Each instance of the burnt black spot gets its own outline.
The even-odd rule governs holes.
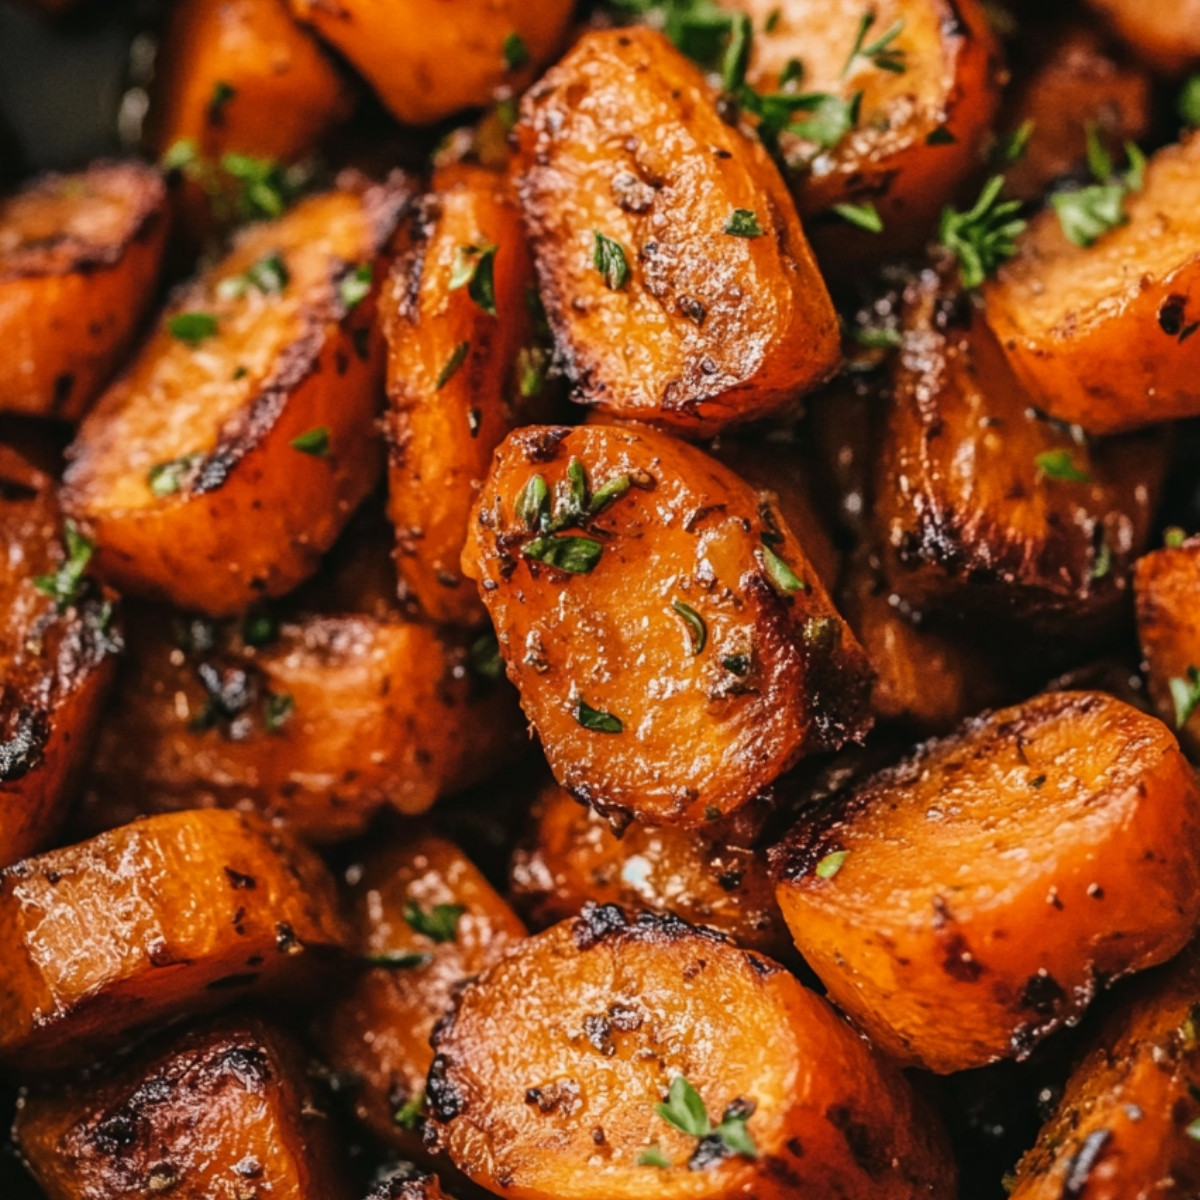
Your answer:
[[[687,1166],[690,1171],[698,1171],[708,1169],[731,1157],[733,1153],[719,1135],[713,1133],[702,1138],[688,1160]]]
[[[580,915],[573,924],[572,931],[576,946],[581,950],[588,950],[605,938],[628,927],[629,922],[625,913],[619,906],[611,904],[600,905],[590,901],[582,909]]]
[[[1055,1014],[1059,1007],[1067,998],[1063,989],[1048,972],[1041,970],[1027,980],[1020,997],[1020,1003],[1023,1008],[1030,1009],[1042,1017],[1049,1017]]]
[[[257,982],[260,976],[258,972],[251,972],[225,976],[210,982],[206,985],[206,989],[211,991],[228,990],[251,986]]]
[[[833,1105],[826,1109],[825,1117],[842,1135],[853,1159],[862,1170],[872,1177],[877,1177],[890,1167],[891,1157],[886,1147],[877,1142],[869,1126],[855,1118],[847,1105]]]
[[[584,1033],[591,1046],[605,1056],[610,1057],[615,1054],[616,1048],[612,1040],[613,1027],[605,1016],[591,1015],[584,1018],[583,1027]]]
[[[298,938],[290,924],[284,922],[276,923],[276,947],[282,953],[292,953],[301,948]]]
[[[459,1088],[448,1076],[448,1061],[445,1055],[439,1054],[433,1059],[426,1085],[426,1099],[428,1112],[434,1120],[443,1123],[449,1122],[459,1115],[465,1108],[465,1101]]]
[[[260,1049],[244,1046],[234,1046],[224,1053],[218,1066],[219,1071],[233,1076],[246,1091],[253,1092],[260,1091],[274,1076],[267,1053]]]
[[[7,783],[15,782],[23,778],[41,762],[44,748],[49,736],[49,723],[46,713],[23,709],[17,714],[15,731],[9,739],[0,744],[0,782]]]
[[[257,881],[253,876],[239,872],[229,867],[225,867],[224,870],[227,877],[232,888],[236,890],[254,890],[257,886]]]
[[[58,375],[55,379],[53,387],[52,406],[52,413],[57,415],[66,405],[69,400],[75,384],[75,378],[72,373],[66,372]]]
[[[1157,316],[1159,326],[1163,333],[1171,337],[1177,337],[1184,328],[1186,312],[1187,296],[1175,293],[1171,293],[1160,307]]]

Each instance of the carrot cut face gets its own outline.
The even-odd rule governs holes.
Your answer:
[[[671,916],[628,916],[620,907],[591,905],[582,914],[524,942],[462,993],[457,1009],[437,1030],[427,1095],[437,1144],[476,1183],[523,1200],[631,1200],[649,1195],[676,1198],[843,1196],[849,1199],[953,1196],[954,1172],[938,1124],[919,1104],[906,1083],[819,999],[780,966]]]
[[[969,721],[953,736],[926,744],[908,761],[861,784],[819,818],[805,817],[773,853],[777,898],[802,954],[829,989],[829,996],[897,1060],[947,1074],[1008,1057],[1025,1057],[1046,1034],[1079,1018],[1098,989],[1117,977],[1163,962],[1187,944],[1200,911],[1200,797],[1193,772],[1166,726],[1117,700],[1097,693],[1059,692]]]
[[[837,318],[783,181],[762,145],[722,120],[713,94],[701,72],[656,31],[634,28],[588,33],[525,97],[516,133],[518,186],[547,314],[580,402],[601,407],[609,416],[642,420],[697,435],[794,409],[800,396],[835,372],[839,357]]]
[[[618,819],[631,815],[649,824],[697,825],[735,811],[806,753],[857,740],[867,729],[868,672],[861,651],[829,600],[794,533],[758,492],[701,451],[662,434],[594,425],[577,428],[525,427],[502,443],[479,501],[463,568],[479,581],[507,668],[559,782],[579,799]]]
[[[77,173],[45,175],[0,201],[0,339],[5,349],[0,359],[0,411],[74,420],[81,417],[122,361],[154,296],[167,233],[166,192],[160,173],[139,163],[99,162]]]
[[[347,178],[344,187],[306,200],[279,220],[250,227],[228,255],[180,291],[124,375],[108,390],[78,431],[65,481],[63,507],[95,539],[95,571],[121,589],[216,617],[245,611],[255,599],[282,594],[306,579],[379,477],[383,459],[375,421],[382,403],[383,340],[374,327],[374,299],[382,273],[382,253],[408,196],[405,184],[371,185]]]

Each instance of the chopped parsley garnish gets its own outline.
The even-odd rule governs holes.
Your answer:
[[[457,904],[435,904],[427,912],[414,900],[410,899],[404,905],[403,914],[405,922],[416,932],[431,939],[438,944],[450,943],[456,940],[459,920],[466,911],[465,906]]]
[[[1184,678],[1174,677],[1169,680],[1169,688],[1174,706],[1176,729],[1182,729],[1200,704],[1200,668],[1189,664]]]
[[[286,693],[268,693],[264,702],[264,725],[268,732],[275,733],[279,732],[291,717],[295,708],[293,695]]]
[[[689,1136],[703,1140],[713,1138],[728,1153],[753,1159],[758,1157],[758,1150],[747,1128],[747,1122],[753,1111],[753,1105],[738,1101],[728,1106],[719,1125],[713,1126],[702,1098],[683,1075],[679,1074],[672,1079],[666,1101],[655,1106],[655,1112],[672,1127]]]
[[[807,114],[789,124],[783,122],[789,133],[813,143],[823,150],[833,150],[858,123],[863,95],[860,91],[848,100],[835,94],[819,92],[790,97],[789,113]]]
[[[1185,1134],[1193,1141],[1200,1142],[1200,1117],[1197,1117],[1188,1124],[1184,1130]]]
[[[903,343],[902,333],[897,329],[889,326],[856,326],[852,333],[853,340],[860,346],[870,349],[895,349],[901,347]]]
[[[487,314],[493,316],[497,315],[494,278],[494,264],[498,247],[492,243],[484,246],[468,245],[458,247],[452,268],[449,287],[452,292],[466,286],[471,299]]]
[[[1163,539],[1164,548],[1180,548],[1188,538],[1185,530],[1176,526],[1172,526],[1164,530]]]
[[[1035,456],[1035,464],[1039,475],[1060,482],[1088,483],[1093,480],[1090,475],[1076,466],[1071,452],[1066,449],[1057,449],[1042,452]]]
[[[722,83],[725,91],[731,94],[735,93],[744,85],[746,71],[748,67],[753,35],[751,18],[744,14],[737,14],[732,17],[728,42],[722,66]]]
[[[425,965],[433,959],[430,953],[389,951],[364,956],[364,962],[373,967],[391,969],[403,969],[416,968]]]
[[[1027,150],[1028,144],[1035,127],[1034,121],[1030,119],[1025,121],[1015,130],[998,138],[991,156],[994,162],[1002,168],[1014,165],[1023,157]]]
[[[1129,221],[1123,205],[1130,192],[1140,192],[1144,184],[1145,159],[1138,147],[1131,142],[1124,143],[1130,167],[1124,175],[1117,175],[1110,155],[1101,142],[1094,122],[1086,126],[1089,167],[1097,183],[1074,190],[1059,192],[1050,197],[1065,236],[1079,247],[1089,248],[1105,234]]]
[[[609,290],[618,291],[624,287],[629,277],[629,270],[625,252],[620,243],[595,230],[593,262]]]
[[[567,536],[547,534],[526,543],[522,550],[524,556],[573,574],[586,574],[592,571],[601,558],[603,547],[599,541],[585,536]]]
[[[723,227],[723,232],[732,236],[748,238],[755,238],[763,235],[763,230],[754,211],[746,209],[735,209],[725,223]]]
[[[1102,525],[1096,525],[1097,539],[1094,548],[1092,565],[1090,575],[1093,580],[1099,580],[1105,578],[1110,574],[1113,564],[1113,551]]]
[[[178,313],[167,320],[167,330],[172,337],[194,347],[218,332],[218,320],[212,313],[197,311]]]
[[[841,869],[849,855],[849,850],[833,851],[825,856],[817,863],[815,870],[816,876],[824,880],[832,879]]]
[[[527,45],[522,37],[515,31],[508,34],[503,44],[503,56],[506,68],[511,71],[519,70],[530,63],[531,55]]]
[[[849,223],[869,232],[876,233],[881,233],[884,227],[883,222],[873,203],[860,204],[840,203],[832,206],[832,210]]]
[[[327,427],[320,426],[306,432],[291,440],[290,445],[293,449],[310,456],[324,458],[331,457],[330,435]]]
[[[1200,128],[1200,73],[1190,75],[1184,84],[1178,99],[1178,114],[1188,127]]]
[[[424,1092],[419,1092],[408,1100],[394,1115],[394,1121],[397,1126],[409,1132],[415,1131],[424,1118],[426,1099]]]
[[[549,489],[543,476],[535,473],[526,483],[516,498],[514,508],[516,517],[527,529],[534,530],[540,527],[548,513]]]
[[[275,160],[237,153],[227,153],[221,157],[219,164],[221,170],[238,184],[237,203],[240,217],[244,220],[263,218],[275,218],[282,215],[298,191],[297,183],[287,167]]]
[[[435,385],[435,390],[441,391],[462,366],[468,354],[470,345],[469,341],[463,341],[456,346],[438,376]]]
[[[362,263],[344,277],[339,284],[339,295],[343,306],[347,313],[353,311],[369,294],[373,279],[373,267],[371,263]]]
[[[894,46],[894,42],[904,29],[906,22],[902,19],[896,22],[881,36],[869,43],[865,43],[866,36],[874,25],[877,18],[874,11],[869,11],[861,18],[853,48],[842,72],[844,78],[850,73],[858,59],[865,59],[877,68],[889,72],[901,74],[906,70],[905,51]]]
[[[241,626],[241,635],[244,642],[249,646],[260,647],[273,643],[278,638],[278,623],[269,610],[261,606],[250,609],[243,620]]]
[[[1016,200],[1000,200],[1005,178],[997,174],[986,183],[975,205],[966,212],[959,212],[952,207],[945,208],[940,219],[937,241],[943,249],[957,260],[963,286],[970,289],[980,287],[993,272],[1016,253],[1016,238],[1026,227],[1027,222],[1018,216],[1022,204]]]
[[[783,14],[781,8],[776,7],[769,12],[764,23],[764,32],[769,34],[776,31],[782,19]]]
[[[468,661],[472,670],[482,678],[493,681],[500,679],[504,674],[504,663],[500,653],[499,644],[494,632],[490,631],[478,636],[471,644],[468,654]]]
[[[693,656],[697,656],[704,650],[707,640],[707,629],[705,621],[696,610],[689,605],[681,601],[677,601],[672,604],[673,610],[682,618],[688,628],[692,646]]]
[[[749,673],[751,661],[750,656],[743,654],[735,654],[722,657],[721,664],[723,668],[739,678],[745,677]]]
[[[670,1161],[666,1156],[658,1143],[653,1143],[640,1152],[637,1159],[637,1165],[655,1167],[661,1169],[670,1169],[672,1165]]]
[[[81,533],[73,521],[67,520],[64,525],[65,558],[54,574],[37,575],[32,581],[35,588],[55,600],[57,611],[63,613],[79,599],[85,571],[94,553],[94,544]]]
[[[546,350],[537,346],[529,346],[521,349],[518,353],[517,361],[518,383],[521,396],[527,399],[540,395],[545,388],[549,363],[549,356]]]
[[[808,585],[797,576],[782,558],[777,555],[765,542],[760,548],[767,573],[773,586],[782,593],[808,590]]]
[[[160,165],[164,171],[180,171],[184,170],[196,162],[198,157],[198,150],[195,141],[191,139],[179,139],[170,145],[160,158]]]
[[[226,106],[237,94],[237,89],[224,80],[218,80],[214,85],[208,104],[206,114],[208,125],[221,125],[224,121],[224,111]]]
[[[258,260],[242,274],[223,280],[218,287],[218,296],[222,299],[237,299],[242,297],[252,288],[266,294],[277,294],[283,291],[290,280],[290,276],[282,257],[276,252]]]
[[[147,474],[147,483],[152,494],[159,497],[165,497],[179,492],[204,458],[202,453],[197,452],[155,465]]]
[[[610,734],[620,734],[623,730],[623,723],[620,718],[610,713],[593,707],[580,697],[577,702],[575,717],[578,723],[583,727],[590,730]]]

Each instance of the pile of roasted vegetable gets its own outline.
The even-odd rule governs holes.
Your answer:
[[[1200,2],[887,0],[172,0],[139,35],[121,119],[124,152],[17,178],[0,212],[0,1187],[4,1200],[466,1200],[490,1194],[522,1200],[1196,1200],[1200,1191],[1200,466],[1200,132]],[[51,28],[103,27],[104,7],[43,2]]]

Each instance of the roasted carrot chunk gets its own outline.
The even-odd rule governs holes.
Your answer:
[[[446,11],[443,0],[343,0],[335,7],[322,0],[288,0],[294,16],[309,24],[343,54],[367,79],[384,105],[405,124],[430,124],[466,108],[478,107],[527,85],[535,72],[560,46],[574,7],[571,0],[472,0],[456,3],[452,14]]]
[[[834,609],[794,534],[757,492],[701,451],[661,434],[599,426],[529,427],[513,433],[501,446],[480,498],[463,570],[479,580],[507,668],[561,785],[606,815],[658,824],[694,825],[735,811],[808,751],[835,748],[865,732],[868,676],[862,652]]]
[[[1089,5],[1108,20],[1115,30],[1150,64],[1163,71],[1174,72],[1200,60],[1200,4],[1195,0],[1180,0],[1168,5],[1147,4],[1140,0],[1088,0]]]
[[[1042,632],[1084,639],[1109,631],[1127,608],[1132,563],[1145,546],[1160,496],[1168,459],[1168,439],[1158,431],[1090,446],[1031,411],[1037,403],[1010,372],[991,332],[967,300],[944,291],[929,271],[907,290],[902,349],[896,364],[878,459],[873,512],[890,584],[914,608],[986,615]]]
[[[783,958],[791,951],[791,941],[774,899],[761,840],[772,806],[756,800],[726,820],[707,824],[701,829],[651,828],[631,823],[618,837],[604,818],[574,801],[564,790],[551,783],[539,790],[525,837],[513,858],[510,880],[515,903],[539,929],[578,914],[588,901],[678,915],[688,921],[717,929],[745,947]]]
[[[132,1059],[78,1079],[34,1089],[21,1109],[16,1133],[22,1153],[49,1200],[123,1200],[165,1194],[185,1200],[268,1200],[347,1200],[352,1195],[334,1149],[329,1114],[320,1107],[307,1075],[304,1051],[288,1037],[254,1017],[224,1018],[155,1043]]]
[[[1200,413],[1200,340],[1192,336],[1200,326],[1200,252],[1197,248],[1197,198],[1200,194],[1200,136],[1153,154],[1145,173],[1143,187],[1124,198],[1127,222],[1100,236],[1093,246],[1079,245],[1069,239],[1056,212],[1050,208],[1034,218],[1020,239],[1018,253],[985,288],[987,318],[1016,374],[1037,406],[1055,417],[1097,434],[1114,433]]]
[[[29,859],[0,872],[0,949],[5,967],[0,979],[0,1059],[30,1069],[81,1061],[131,1034],[181,1014],[213,1008],[264,988],[284,992],[312,979],[323,958],[340,949],[344,940],[332,881],[320,859],[253,818],[210,809],[148,818],[77,845]]]
[[[1149,554],[1138,561],[1135,579],[1138,635],[1146,665],[1149,693],[1159,714],[1174,729],[1193,759],[1200,754],[1200,565],[1200,538],[1194,537],[1184,542]]]
[[[734,7],[751,15],[756,27],[747,81],[760,94],[808,98],[793,109],[778,141],[787,179],[817,247],[832,259],[875,257],[921,247],[942,208],[977,167],[979,144],[989,131],[1000,100],[1000,56],[981,6],[974,0],[884,0],[867,6],[859,0],[740,0]],[[870,206],[883,228],[861,231],[835,208],[839,205]]]
[[[447,1193],[443,1191],[438,1177],[423,1171],[409,1164],[405,1164],[379,1181],[368,1195],[365,1200],[449,1200]]]
[[[1038,53],[1026,71],[1018,74],[1000,121],[1006,136],[1023,146],[1018,158],[1005,170],[1006,194],[1035,201],[1056,181],[1087,168],[1087,130],[1090,124],[1101,145],[1114,157],[1119,157],[1126,142],[1138,142],[1149,132],[1153,113],[1153,81],[1148,71],[1114,50],[1102,31],[1081,23],[1071,23],[1050,32],[1048,45]]]
[[[1148,974],[1121,995],[1121,1006],[1097,1032],[1093,1044],[1072,1075],[1055,1112],[1042,1131],[1036,1146],[1020,1161],[1010,1195],[1016,1200],[1062,1200],[1064,1196],[1113,1197],[1188,1196],[1200,1189],[1200,1156],[1196,1145],[1200,1131],[1200,1099],[1195,1082],[1200,1073],[1200,957],[1194,944],[1170,965]]]
[[[425,1105],[425,1082],[433,1057],[429,1036],[450,1007],[460,983],[493,965],[526,931],[519,920],[471,862],[452,843],[430,835],[406,836],[374,850],[354,872],[351,913],[356,933],[355,948],[363,968],[353,984],[341,989],[335,1002],[318,1018],[319,1035],[331,1066],[356,1078],[354,1101],[356,1114],[376,1136],[408,1154],[420,1154]]]
[[[87,574],[92,548],[71,526],[63,543],[61,518],[48,479],[39,472],[5,471],[14,448],[5,446],[0,472],[0,547],[0,678],[0,868],[45,848],[62,824],[65,804],[72,798],[86,768],[101,710],[114,676],[115,655],[121,649],[121,632],[112,594],[103,590]],[[23,482],[9,482],[16,473]]]
[[[424,812],[440,796],[471,786],[520,753],[525,736],[513,689],[471,670],[470,639],[387,615],[299,616],[274,624],[268,617],[251,616],[235,632],[143,611],[131,624],[128,665],[99,742],[83,825],[90,833],[140,814],[212,806],[253,810],[312,842],[334,842],[362,832],[375,813],[389,805],[409,815]]]
[[[382,338],[373,331],[374,294],[381,268],[377,260],[408,194],[402,183],[380,186],[348,181],[345,187],[308,199],[278,221],[254,226],[240,238],[230,255],[179,292],[126,374],[107,392],[80,428],[66,476],[63,507],[95,538],[97,573],[127,592],[158,598],[210,615],[236,614],[261,597],[283,594],[308,576],[380,475],[381,455],[376,428],[384,360]]]
[[[1097,990],[1113,979],[1164,961],[1186,945],[1200,913],[1200,800],[1193,772],[1164,725],[1119,701],[1097,693],[1058,692],[967,722],[954,736],[922,746],[908,761],[865,782],[818,818],[804,817],[773,855],[779,903],[801,952],[829,989],[830,997],[894,1058],[945,1073],[1012,1056],[1023,1057],[1048,1033],[1079,1018]]]
[[[703,75],[660,34],[642,28],[590,33],[525,96],[517,130],[519,187],[546,310],[580,401],[616,416],[650,421],[683,431],[704,432],[789,410],[800,395],[833,373],[839,358],[837,319],[783,181],[762,145],[723,121]]]
[[[545,383],[546,354],[533,342],[530,303],[532,265],[521,228],[519,210],[503,176],[479,167],[459,166],[439,172],[411,247],[396,263],[381,311],[388,347],[389,515],[396,529],[396,561],[401,580],[425,614],[436,620],[478,625],[485,618],[475,588],[462,578],[460,562],[471,508],[489,468],[493,450],[516,423],[518,396],[540,392]]]
[[[0,340],[5,348],[0,360],[0,410],[73,419],[81,416],[121,362],[154,295],[167,228],[165,188],[158,172],[137,163],[97,163],[77,174],[43,176],[0,202]]]
[[[703,1198],[751,1195],[767,1200],[806,1194],[870,1198],[954,1195],[953,1171],[936,1121],[923,1111],[905,1083],[815,995],[771,961],[673,917],[645,914],[632,920],[620,907],[591,905],[579,916],[525,942],[464,991],[452,1016],[437,1029],[427,1094],[438,1145],[475,1183],[528,1200],[619,1200],[646,1196]]]

